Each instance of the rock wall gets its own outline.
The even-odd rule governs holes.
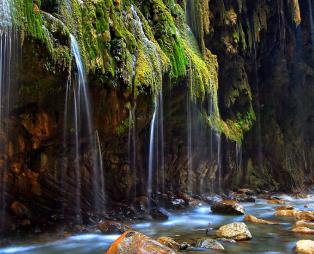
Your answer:
[[[14,65],[15,99],[8,122],[12,136],[3,138],[5,145],[1,164],[9,169],[5,177],[6,185],[6,230],[31,227],[49,228],[56,222],[69,221],[74,217],[73,198],[75,188],[73,164],[75,159],[63,145],[63,126],[66,83],[73,70],[69,34],[74,34],[78,39],[87,70],[95,129],[99,131],[104,163],[107,206],[119,203],[132,203],[135,198],[147,195],[149,131],[154,107],[153,100],[163,90],[164,112],[164,177],[160,177],[161,172],[155,171],[153,186],[155,191],[185,192],[190,191],[197,194],[220,190],[220,181],[225,190],[241,186],[275,190],[298,191],[312,184],[313,146],[312,120],[313,116],[313,52],[308,1],[253,1],[207,0],[184,1],[158,0],[133,2],[129,0],[71,1],[23,1],[15,0],[15,25],[20,38],[21,57]],[[83,197],[82,202],[84,222],[88,222],[92,206],[90,150],[81,139],[83,158],[81,165]],[[70,164],[65,166],[64,157],[70,158]],[[190,113],[191,125],[186,122]],[[187,142],[190,128],[191,142]],[[64,174],[68,180],[62,184]],[[146,45],[148,39],[151,46]]]

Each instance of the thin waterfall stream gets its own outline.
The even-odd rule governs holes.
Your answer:
[[[0,3],[0,131],[2,137],[0,143],[0,149],[2,154],[6,154],[6,140],[9,136],[9,130],[8,126],[5,122],[6,118],[9,116],[10,108],[11,78],[12,79],[11,67],[13,55],[13,45],[15,40],[14,35],[11,14],[12,3],[8,0],[2,0]],[[7,185],[6,181],[8,170],[6,161],[0,168],[0,233],[4,226],[5,218],[5,211],[7,204],[6,195]]]
[[[82,142],[86,143],[91,152],[90,153],[91,164],[90,162],[92,180],[90,180],[92,186],[93,204],[93,210],[97,213],[102,212],[104,208],[105,192],[104,188],[105,188],[101,146],[98,131],[94,131],[92,123],[89,96],[87,79],[78,44],[74,36],[70,34],[71,42],[71,50],[75,61],[73,77],[67,84],[65,104],[64,139],[64,147],[68,146],[68,142],[74,145],[74,179],[72,179],[72,189],[74,189],[75,195],[75,216],[77,221],[81,222],[82,204],[82,165],[83,161],[82,152]],[[61,173],[62,177],[66,177],[64,173]],[[62,179],[62,182],[66,182],[66,179]],[[67,166],[69,166],[69,162],[67,162]]]

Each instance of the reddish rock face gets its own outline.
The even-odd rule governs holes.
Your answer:
[[[151,253],[158,254],[175,254],[176,252],[171,249],[152,239],[138,232],[134,231],[127,231],[116,240],[104,254],[134,254],[132,253],[141,254]]]

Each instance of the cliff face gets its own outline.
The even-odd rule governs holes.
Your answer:
[[[31,225],[45,225],[63,220],[63,216],[73,217],[73,200],[75,191],[74,174],[75,155],[69,153],[71,145],[64,147],[64,113],[67,82],[75,70],[70,47],[70,33],[77,38],[88,76],[93,122],[99,134],[104,168],[107,206],[123,200],[131,202],[135,197],[147,195],[150,133],[153,113],[157,115],[157,137],[153,146],[155,170],[153,176],[153,191],[187,191],[200,194],[221,188],[229,189],[238,186],[246,186],[287,191],[300,189],[312,183],[313,147],[312,119],[313,115],[313,41],[311,41],[313,30],[308,0],[245,1],[197,0],[193,1],[155,0],[148,1],[112,0],[23,1],[15,0],[13,13],[15,29],[19,39],[16,44],[18,61],[14,61],[13,98],[10,114],[6,120],[11,136],[1,135],[4,144],[1,165],[8,168],[5,174],[6,190],[6,230]],[[82,212],[85,218],[93,209],[92,198],[91,152],[83,136],[80,142],[82,158],[80,165],[82,180]]]

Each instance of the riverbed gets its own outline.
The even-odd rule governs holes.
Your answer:
[[[232,254],[237,253],[246,254],[251,253],[262,254],[281,254],[294,253],[294,246],[297,241],[303,239],[309,239],[314,240],[314,235],[309,235],[293,233],[291,230],[295,220],[294,218],[275,217],[274,215],[277,204],[268,204],[266,200],[257,199],[255,203],[242,203],[247,213],[262,219],[275,220],[281,223],[278,225],[266,225],[246,223],[253,236],[253,240],[234,243],[222,243],[225,249],[222,253]],[[205,237],[211,238],[215,238],[215,231],[219,226],[233,222],[243,221],[244,216],[229,216],[212,214],[209,205],[200,202],[196,208],[175,212],[170,212],[168,220],[163,222],[151,221],[142,221],[131,225],[132,228],[154,238],[161,236],[169,236],[180,242],[187,242],[192,244]],[[16,253],[33,254],[103,254],[112,242],[120,236],[118,235],[103,235],[96,232],[92,234],[84,234],[72,236],[62,239],[55,240],[54,236],[39,239],[35,239],[31,241],[16,243],[0,249],[0,254]],[[310,194],[307,198],[299,199],[284,195],[280,197],[285,200],[285,205],[291,205],[297,209],[302,210],[314,210],[314,196]],[[201,253],[217,253],[217,251],[193,248],[181,253],[188,253],[192,254]],[[307,204],[307,208],[303,207]]]

